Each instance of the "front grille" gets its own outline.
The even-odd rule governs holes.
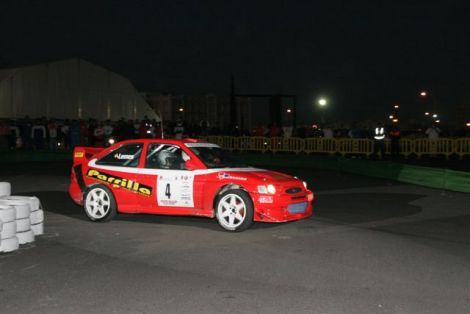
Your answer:
[[[288,188],[285,192],[289,194],[295,194],[301,192],[302,189],[299,187],[290,187],[292,188]]]

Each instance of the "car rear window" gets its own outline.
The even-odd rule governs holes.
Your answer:
[[[97,165],[104,165],[126,167],[137,167],[139,163],[143,145],[142,143],[134,143],[132,144],[127,144],[120,147],[112,151],[108,154],[96,162]]]

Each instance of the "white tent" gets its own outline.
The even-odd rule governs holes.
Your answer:
[[[51,118],[85,119],[92,118],[100,120],[110,119],[117,120],[123,117],[127,119],[142,119],[145,115],[150,119],[160,120],[159,118],[129,80],[115,73],[80,59],[79,58],[11,69],[0,70],[0,117],[9,118],[20,118],[28,115],[32,118],[42,117]]]

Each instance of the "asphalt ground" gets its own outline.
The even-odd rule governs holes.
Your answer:
[[[0,181],[11,181],[14,194],[35,195],[41,199],[45,212],[45,233],[32,244],[23,246],[16,252],[0,255],[0,313],[470,313],[470,194],[453,193],[383,180],[334,172],[293,169],[277,169],[304,178],[315,193],[315,215],[309,219],[285,224],[257,224],[243,233],[225,233],[214,220],[199,218],[143,215],[123,215],[108,223],[94,223],[87,220],[81,208],[72,203],[67,194],[70,166],[66,163],[0,164]]]

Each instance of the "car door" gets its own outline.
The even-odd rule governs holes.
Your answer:
[[[186,170],[185,163],[185,159],[189,158],[182,148],[176,144],[160,143],[148,143],[143,167],[139,169],[139,178],[147,185],[152,187],[153,193],[152,198],[142,199],[142,211],[150,213],[155,213],[175,215],[196,215],[201,207],[200,197],[196,197],[202,192],[202,187],[195,177],[194,171]]]
[[[87,181],[99,183],[107,185],[112,191],[117,203],[120,212],[134,212],[138,211],[137,195],[146,191],[144,187],[140,185],[137,179],[137,167],[144,147],[143,143],[134,142],[136,143],[127,143],[122,145],[111,151],[97,160],[92,160],[89,164],[89,168],[85,174]]]

